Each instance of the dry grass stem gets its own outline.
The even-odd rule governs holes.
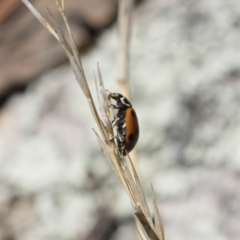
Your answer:
[[[21,0],[29,9],[46,29],[57,39],[64,49],[69,60],[78,83],[87,99],[90,108],[99,130],[100,134],[95,130],[94,131],[98,142],[102,150],[121,182],[124,188],[127,193],[134,210],[136,216],[141,227],[138,229],[141,239],[146,240],[153,239],[164,240],[164,236],[159,213],[157,209],[156,198],[154,193],[154,214],[155,224],[152,220],[150,213],[137,172],[129,156],[126,157],[120,156],[118,149],[113,137],[114,135],[111,116],[114,115],[113,109],[109,107],[110,103],[108,98],[108,94],[104,86],[102,76],[98,65],[97,74],[94,73],[98,103],[99,104],[98,111],[93,100],[84,72],[78,51],[74,42],[71,31],[68,24],[64,9],[64,0],[56,0],[56,4],[65,24],[67,30],[65,35],[56,22],[50,11],[49,10],[50,22],[48,22],[31,4],[28,0]]]
[[[117,65],[117,81],[119,89],[120,94],[121,93],[125,96],[130,100],[131,100],[131,96],[129,88],[129,58],[130,60],[129,50],[130,46],[129,45],[131,34],[131,26],[132,10],[134,2],[134,0],[119,0],[118,19],[118,36],[119,42],[118,42]],[[137,166],[137,154],[136,149],[133,149],[133,150],[130,154],[132,160],[136,168]]]
[[[118,49],[117,58],[118,60],[117,65],[118,63],[117,70],[117,80],[119,87],[120,92],[129,99],[130,99],[130,93],[128,84],[129,78],[129,44],[131,29],[131,15],[133,3],[133,0],[119,0],[118,21],[118,36],[119,34],[118,40],[119,38]]]

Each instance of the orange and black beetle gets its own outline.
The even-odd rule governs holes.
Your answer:
[[[139,136],[139,128],[138,121],[136,113],[128,99],[119,93],[110,93],[108,96],[109,99],[112,99],[116,101],[116,105],[112,104],[113,108],[118,110],[118,111],[114,120],[113,121],[118,135],[117,138],[116,136],[117,140],[118,149],[121,155],[126,156],[135,146],[138,140]]]

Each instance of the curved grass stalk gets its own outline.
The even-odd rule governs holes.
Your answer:
[[[94,73],[99,106],[99,114],[94,102],[85,76],[80,57],[73,39],[72,34],[65,15],[64,6],[64,0],[56,0],[56,4],[63,19],[67,30],[66,36],[64,35],[62,30],[60,29],[50,11],[48,10],[50,16],[51,22],[49,22],[34,8],[28,0],[21,0],[29,9],[46,29],[57,39],[65,51],[77,80],[83,92],[86,97],[93,116],[100,132],[100,136],[95,129],[94,132],[98,142],[107,159],[110,163],[115,172],[119,178],[132,204],[134,213],[138,220],[140,227],[138,230],[141,239],[146,240],[164,240],[164,235],[161,221],[156,202],[156,198],[153,189],[154,221],[152,219],[146,199],[136,170],[129,156],[127,157],[123,157],[119,155],[118,149],[114,141],[109,141],[114,135],[110,117],[111,108],[109,108],[109,104],[107,96],[99,66],[97,70],[97,77]]]

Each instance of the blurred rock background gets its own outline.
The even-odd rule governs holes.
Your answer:
[[[131,89],[133,97],[133,104],[138,114],[140,125],[140,139],[138,144],[139,166],[144,187],[151,205],[150,181],[154,186],[157,194],[160,210],[164,223],[166,239],[172,240],[201,239],[239,240],[240,231],[240,109],[240,2],[236,0],[201,0],[148,0],[140,3],[135,7],[131,48]],[[84,97],[75,79],[62,49],[48,32],[42,27],[21,2],[17,0],[7,1],[2,0],[0,6],[0,165],[0,240],[65,240],[69,239],[84,240],[98,239],[103,240],[138,239],[133,220],[131,206],[118,180],[102,153],[91,129],[96,128]],[[99,61],[106,88],[112,91],[118,91],[115,83],[116,63],[117,33],[116,23],[117,1],[103,0],[67,0],[66,5],[66,13],[82,56],[82,60],[87,78],[94,93],[93,73]],[[42,14],[48,16],[44,6],[48,6],[62,25],[52,1],[31,1]]]

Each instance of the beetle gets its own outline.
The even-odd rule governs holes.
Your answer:
[[[118,149],[120,153],[122,156],[126,156],[135,146],[138,140],[139,136],[139,128],[138,119],[136,113],[128,99],[121,94],[119,93],[109,93],[108,98],[116,101],[116,105],[112,104],[111,105],[113,108],[118,110],[116,115],[113,121],[113,127],[116,127],[117,134],[118,134],[116,138],[117,139],[117,143]]]

